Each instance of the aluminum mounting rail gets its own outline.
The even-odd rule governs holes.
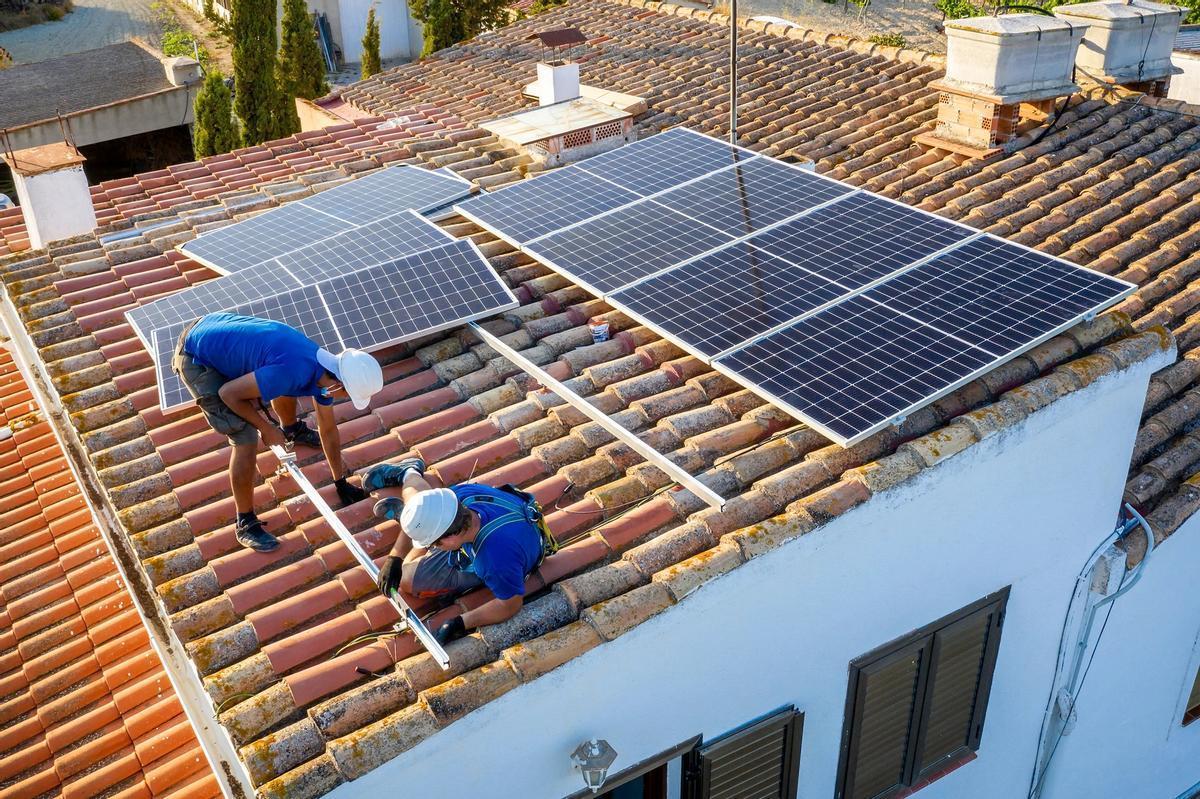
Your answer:
[[[359,563],[369,574],[373,582],[377,580],[378,568],[336,514],[303,473],[296,461],[295,453],[278,446],[272,446],[271,450],[280,462],[280,471],[290,475]],[[448,671],[450,661],[447,653],[422,621],[396,591],[386,596],[399,613],[401,620],[394,626],[397,631],[410,630],[443,669]]]
[[[695,477],[643,441],[633,433],[620,425],[548,373],[473,321],[469,326],[485,343],[557,395],[591,419],[644,458],[668,474],[674,481],[690,490],[712,507],[720,509],[726,504],[722,497]]]

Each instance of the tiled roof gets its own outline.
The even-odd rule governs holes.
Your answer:
[[[143,797],[166,796],[195,799],[221,796],[218,786],[150,642],[135,607],[91,517],[48,422],[40,414],[8,351],[0,349],[0,428],[11,428],[12,436],[0,441],[0,643],[0,797],[60,796],[87,799],[99,796]]]
[[[314,796],[376,767],[480,705],[629,629],[713,578],[985,439],[1059,398],[1169,345],[1171,328],[1185,353],[1196,345],[1190,239],[1200,208],[1191,198],[1200,179],[1200,149],[1195,120],[1136,104],[1087,99],[1065,113],[1055,133],[1010,155],[984,163],[911,145],[934,118],[936,64],[894,60],[894,48],[746,32],[743,141],[760,151],[811,158],[828,174],[1143,283],[1123,309],[1060,336],[850,450],[833,445],[576,287],[459,218],[443,223],[455,235],[472,237],[523,303],[490,324],[492,330],[730,499],[722,513],[706,509],[686,491],[665,490],[667,479],[570,407],[537,390],[514,368],[462,329],[385,351],[387,386],[368,412],[335,409],[351,468],[417,451],[444,483],[472,479],[521,484],[551,505],[550,524],[567,546],[531,577],[530,600],[517,618],[450,645],[454,669],[444,674],[407,638],[348,643],[364,634],[388,631],[394,613],[288,479],[275,476],[270,454],[261,455],[257,504],[284,546],[267,556],[241,550],[233,540],[223,444],[193,408],[165,415],[156,406],[153,369],[121,314],[138,303],[213,275],[170,249],[204,229],[306,193],[300,181],[209,203],[145,234],[103,246],[92,237],[58,244],[48,253],[0,261],[0,268],[124,526],[262,795]],[[592,41],[585,81],[649,99],[643,132],[681,122],[717,134],[725,122],[722,30],[708,21],[596,0],[584,0],[537,17],[539,30],[582,19]],[[529,23],[520,23],[353,88],[380,114],[424,101],[445,102],[456,116],[477,120],[511,111],[533,71]],[[1136,469],[1190,443],[1188,408],[1200,358],[1185,357],[1155,378]],[[449,166],[490,186],[517,179],[528,161],[469,126],[453,138],[403,143],[415,162]],[[1198,454],[1163,477],[1140,501],[1165,537],[1185,517],[1190,488],[1179,481],[1197,468]],[[366,501],[340,513],[370,553],[383,555],[398,531],[393,523],[375,524]],[[614,340],[594,345],[585,322],[597,314],[610,321]],[[328,467],[312,452],[306,470],[332,500]],[[349,162],[323,180],[330,184],[372,163]]]

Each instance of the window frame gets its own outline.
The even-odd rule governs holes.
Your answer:
[[[920,653],[919,667],[902,771],[898,782],[872,799],[884,799],[910,788],[929,776],[944,769],[947,764],[978,750],[980,744],[1011,586],[1007,586],[952,613],[859,656],[850,662],[835,794],[836,799],[844,799],[852,787],[850,768],[856,762],[860,740],[857,733],[863,723],[859,696],[864,689],[863,670],[877,669],[913,655],[915,651]],[[939,650],[937,633],[995,606],[995,612],[983,655],[979,685],[970,720],[970,733],[968,743],[928,764],[917,763],[925,739],[931,708],[929,700],[932,664]]]

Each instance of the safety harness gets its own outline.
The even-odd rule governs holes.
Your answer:
[[[472,543],[465,544],[455,552],[455,566],[464,571],[471,571],[475,559],[486,539],[496,530],[506,524],[517,522],[531,523],[538,531],[541,539],[541,554],[534,568],[540,566],[545,557],[558,551],[559,546],[545,520],[543,509],[534,496],[507,483],[497,489],[503,494],[482,494],[470,496],[461,500],[462,505],[469,510],[478,505],[490,505],[503,509],[503,513],[482,526]]]

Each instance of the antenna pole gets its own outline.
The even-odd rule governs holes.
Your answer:
[[[736,147],[737,139],[737,51],[737,21],[738,11],[737,0],[730,0],[730,130],[730,144]]]

